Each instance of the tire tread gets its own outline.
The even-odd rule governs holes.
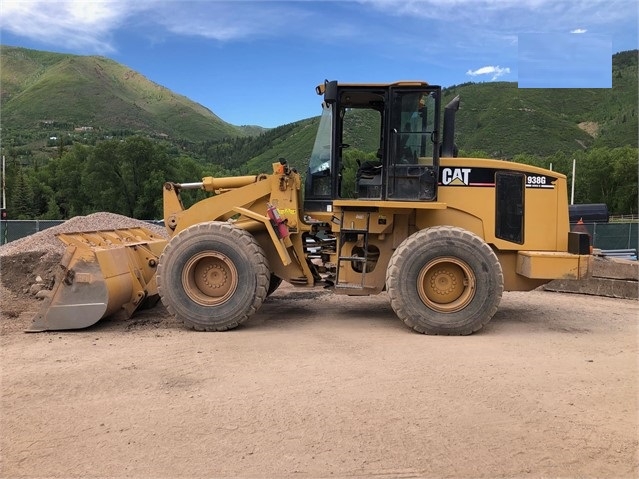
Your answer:
[[[478,236],[462,228],[451,226],[438,226],[422,230],[410,236],[399,246],[391,257],[387,270],[386,283],[391,305],[396,314],[407,326],[420,333],[446,335],[467,335],[477,331],[487,324],[496,312],[499,306],[503,291],[503,272],[499,260],[491,247]],[[496,282],[498,290],[490,308],[483,312],[481,319],[462,328],[451,330],[433,330],[417,321],[408,310],[408,305],[405,298],[400,295],[394,286],[403,280],[402,265],[407,261],[406,257],[423,243],[428,244],[440,239],[447,236],[452,241],[468,245],[483,253],[483,257],[489,261],[488,267],[495,275]]]
[[[250,233],[228,223],[215,221],[196,224],[182,231],[170,240],[160,258],[156,276],[158,292],[163,303],[169,313],[183,322],[186,327],[199,331],[224,331],[236,328],[251,316],[257,312],[267,295],[270,273],[267,259],[262,249]],[[177,312],[169,298],[164,292],[172,286],[164,283],[163,268],[163,260],[175,253],[174,251],[184,239],[198,234],[209,235],[227,235],[231,237],[233,242],[245,251],[246,255],[252,259],[254,269],[258,280],[255,294],[252,302],[239,318],[227,323],[206,325],[195,322]]]

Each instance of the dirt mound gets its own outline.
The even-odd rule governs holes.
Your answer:
[[[28,295],[31,284],[38,282],[48,285],[47,290],[51,288],[62,254],[58,254],[54,252],[48,252],[28,251],[8,256],[1,256],[1,271],[2,285],[6,288],[17,294],[21,294]],[[37,281],[38,276],[42,281]]]

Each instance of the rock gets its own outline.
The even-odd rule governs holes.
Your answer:
[[[45,299],[51,297],[51,295],[52,291],[46,289],[42,289],[35,294],[35,297],[38,299]]]
[[[35,278],[36,283],[43,283],[43,281],[42,277],[38,275],[37,277],[36,275],[36,280]]]
[[[41,283],[35,283],[31,285],[29,289],[29,293],[32,295],[35,295],[40,291],[44,289],[45,289],[45,285]]]

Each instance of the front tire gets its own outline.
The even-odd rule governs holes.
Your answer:
[[[387,270],[386,283],[392,308],[403,322],[416,331],[428,334],[451,335],[467,335],[481,329],[494,315],[499,305],[503,291],[503,273],[498,259],[491,247],[475,234],[457,227],[442,226],[425,229],[410,236],[393,253]]]
[[[230,224],[221,222],[209,222],[194,225],[182,231],[169,242],[160,258],[157,273],[158,292],[166,309],[190,328],[205,331],[222,331],[237,327],[258,310],[266,297],[270,278],[270,274],[266,257],[262,249],[251,234]]]

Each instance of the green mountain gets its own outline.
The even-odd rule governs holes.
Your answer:
[[[140,74],[110,59],[96,56],[81,56],[46,52],[6,46],[0,46],[0,83],[1,87],[0,104],[2,110],[3,134],[10,136],[17,132],[23,133],[39,129],[56,130],[71,130],[79,128],[86,130],[143,132],[157,137],[194,142],[210,139],[258,134],[265,130],[259,127],[238,127],[225,122],[208,109],[149,80]]]
[[[560,151],[568,152],[591,147],[637,146],[638,140],[637,108],[638,104],[638,50],[617,53],[613,56],[612,89],[518,89],[516,83],[498,82],[460,85],[451,87],[445,90],[446,101],[459,94],[461,98],[461,106],[457,116],[457,144],[466,151],[481,150],[496,157],[511,157],[519,153],[547,156]]]
[[[515,82],[470,83],[444,88],[444,105],[458,95],[461,99],[461,105],[456,118],[456,143],[464,154],[477,154],[506,159],[522,154],[544,157],[560,152],[567,153],[598,147],[638,146],[638,50],[616,53],[612,58],[613,69],[612,73],[613,89],[519,89]],[[269,171],[271,163],[281,157],[287,158],[290,163],[305,171],[319,120],[317,117],[290,125],[285,131],[274,130],[264,134],[262,151],[244,159],[249,172]],[[376,151],[365,126],[367,121],[362,117],[359,139],[353,146],[364,151]]]
[[[118,132],[123,136],[137,133],[171,142],[198,161],[230,172],[253,173],[270,171],[270,164],[282,157],[301,171],[305,171],[320,117],[310,118],[269,130],[259,127],[241,127],[226,123],[206,108],[147,79],[140,74],[107,58],[53,53],[0,45],[0,99],[3,145],[21,149],[15,156],[28,155],[37,150],[41,156],[55,156],[55,144],[46,145],[50,132],[74,132],[76,128],[89,127],[95,129],[93,142]],[[456,122],[456,143],[464,154],[481,154],[499,158],[509,158],[522,154],[544,157],[560,152],[567,153],[597,147],[638,146],[638,50],[616,53],[612,60],[613,89],[518,89],[516,83],[499,82],[463,84],[444,88],[444,104],[458,94],[462,99]],[[365,151],[374,150],[366,128],[366,118],[361,118],[358,140],[352,146]],[[308,85],[308,95],[314,95],[314,85]],[[437,83],[435,75],[424,80]],[[79,141],[76,133],[70,141]],[[317,97],[319,115],[321,98]]]

